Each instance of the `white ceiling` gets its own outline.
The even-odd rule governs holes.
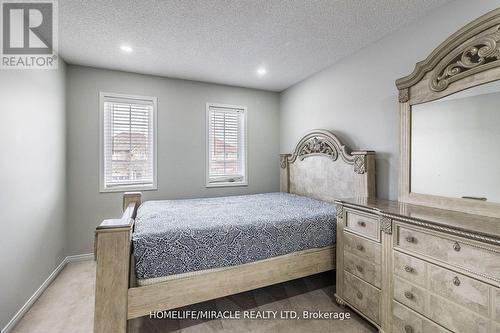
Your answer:
[[[267,0],[105,0],[59,0],[59,54],[69,63],[148,74],[271,90],[280,91],[331,65],[343,57],[379,39],[385,35],[422,16],[428,11],[440,6],[450,0]],[[128,55],[119,49],[121,44],[128,44],[135,50]],[[256,69],[264,65],[268,73],[262,77],[257,76]]]

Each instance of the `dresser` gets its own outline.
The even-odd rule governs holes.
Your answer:
[[[338,303],[349,306],[384,332],[424,333],[431,332],[500,333],[500,219],[398,202],[366,198],[336,200],[337,208],[337,246],[336,299]]]
[[[337,199],[336,299],[339,304],[349,306],[383,332],[425,333],[442,332],[475,333],[500,333],[500,108],[500,7],[469,23],[447,38],[422,61],[417,63],[412,73],[397,80],[400,123],[398,201],[387,201],[374,198]]]

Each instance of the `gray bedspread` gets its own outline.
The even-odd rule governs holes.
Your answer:
[[[335,205],[297,195],[282,193],[268,193],[264,194],[199,199],[177,200],[147,201],[139,207],[133,235],[133,252],[135,257],[137,278],[141,280],[207,269],[237,265],[282,255],[297,251],[328,246],[335,243]]]

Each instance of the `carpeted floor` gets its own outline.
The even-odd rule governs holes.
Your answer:
[[[91,333],[93,328],[94,289],[95,279],[95,261],[85,261],[68,264],[57,278],[16,326],[12,333],[81,333]],[[331,272],[313,276],[234,295],[186,307],[178,310],[190,310],[241,311],[249,310],[278,311],[278,316],[281,311],[296,311],[299,315],[304,311],[314,311],[343,312],[349,310],[338,307],[334,301],[334,276]],[[145,317],[131,320],[129,329],[130,333],[207,332],[302,332],[312,333],[335,332],[351,333],[374,332],[377,330],[350,310],[351,318],[347,320],[328,320],[242,319],[206,320],[152,319]]]

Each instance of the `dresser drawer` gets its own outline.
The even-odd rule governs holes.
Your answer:
[[[376,323],[380,325],[380,290],[363,281],[352,274],[348,272],[344,271],[344,282],[343,291],[345,300],[365,315]]]
[[[370,215],[349,211],[346,211],[346,223],[345,228],[355,233],[359,234],[377,241],[380,241],[379,219]]]
[[[478,274],[487,276],[500,281],[500,253],[489,249],[484,246],[475,246],[473,242],[468,240],[460,241],[456,241],[445,237],[435,232],[431,233],[424,232],[419,229],[407,228],[403,226],[397,226],[397,240],[396,247],[432,258],[454,266],[459,267]]]
[[[394,277],[393,284],[393,295],[394,299],[403,304],[416,311],[420,313],[425,314],[425,302],[427,293],[425,289],[415,286],[404,280],[396,277]]]
[[[428,310],[427,317],[439,324],[449,329],[454,332],[481,333],[486,333],[490,331],[490,320],[467,310],[465,308],[459,307],[453,303],[444,299],[442,297],[431,294],[429,301],[431,305]]]
[[[492,291],[493,299],[493,304],[494,308],[492,312],[493,318],[496,322],[500,323],[500,290],[495,288],[493,288],[493,293]]]
[[[380,265],[381,261],[381,245],[378,243],[357,236],[348,232],[344,232],[344,250],[354,254],[366,260],[374,263]]]
[[[427,266],[426,262],[402,253],[394,251],[394,263],[393,272],[400,277],[417,285],[421,286],[425,286]]]
[[[393,320],[392,333],[439,333],[450,332],[450,331],[432,322],[420,315],[400,304],[396,302],[393,302]]]
[[[381,284],[381,266],[374,263],[363,259],[359,257],[344,250],[344,269],[349,272],[353,274],[367,282],[379,288]]]
[[[488,316],[490,286],[479,281],[433,265],[429,265],[429,290],[432,292],[442,296],[447,299],[457,303],[466,307],[466,308],[484,316]]]

